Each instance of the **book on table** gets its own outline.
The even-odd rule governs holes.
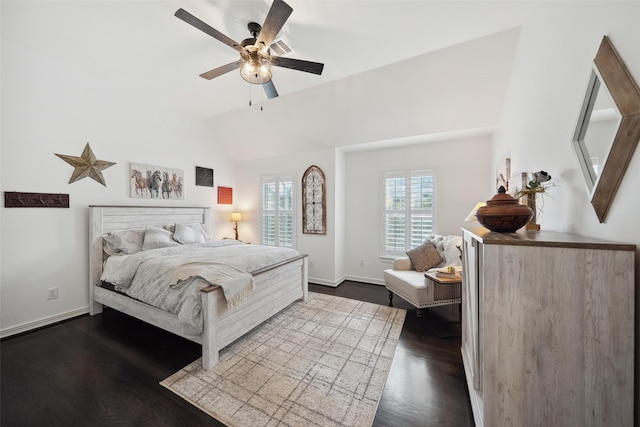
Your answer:
[[[432,274],[435,274],[435,276],[440,278],[457,279],[461,279],[462,266],[447,266],[440,268],[435,268],[428,271]]]

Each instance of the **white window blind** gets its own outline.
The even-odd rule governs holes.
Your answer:
[[[384,208],[383,253],[391,255],[402,254],[408,250],[423,243],[427,235],[434,234],[434,177],[432,171],[413,171],[411,172],[395,172],[385,174],[383,182],[384,202]]]
[[[263,177],[261,180],[261,192],[262,232],[262,244],[278,246],[294,247],[295,216],[294,212],[295,202],[295,193],[293,177],[285,176],[287,177]]]

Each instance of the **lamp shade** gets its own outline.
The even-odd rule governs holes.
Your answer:
[[[239,212],[232,212],[231,214],[230,221],[236,221],[234,222],[241,221],[242,221],[242,214]]]
[[[478,202],[471,211],[465,218],[464,221],[477,221],[477,219],[475,215],[478,209],[482,207],[486,206],[486,202]]]

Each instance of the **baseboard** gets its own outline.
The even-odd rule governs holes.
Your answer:
[[[348,275],[342,277],[337,280],[333,281],[328,280],[309,277],[309,283],[326,286],[333,287],[338,287],[342,282],[347,281],[353,281],[357,282],[370,284],[384,286],[384,281],[380,279],[375,279],[367,277],[353,276]]]
[[[314,284],[332,287],[336,287],[342,282],[340,281],[332,281],[328,280],[309,277],[308,282],[312,284]]]
[[[12,336],[18,334],[31,331],[35,329],[50,325],[62,321],[88,313],[89,311],[88,307],[81,308],[58,314],[30,322],[0,330],[0,339]]]
[[[343,278],[343,280],[347,280],[366,283],[371,284],[384,286],[384,284],[385,284],[383,279],[376,279],[368,277],[354,276],[348,275]]]

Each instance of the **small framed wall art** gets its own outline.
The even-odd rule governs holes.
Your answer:
[[[233,202],[233,192],[232,188],[228,187],[226,187],[218,186],[218,204],[232,204]]]
[[[214,171],[213,169],[196,166],[195,169],[196,180],[195,184],[198,186],[214,187]]]

